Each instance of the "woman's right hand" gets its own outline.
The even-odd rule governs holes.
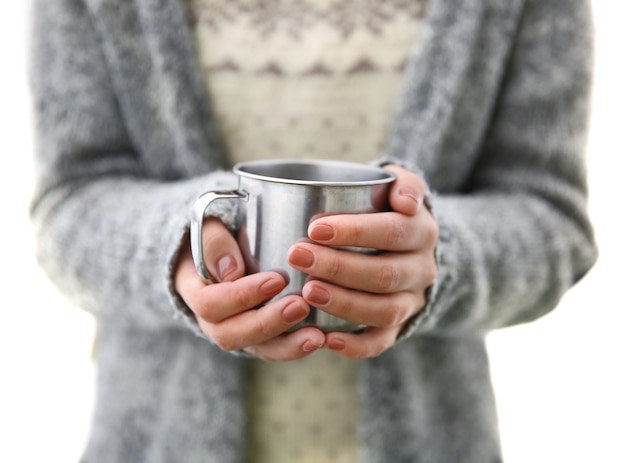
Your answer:
[[[284,277],[276,272],[260,272],[245,276],[245,264],[237,242],[230,232],[218,219],[208,218],[203,225],[203,245],[205,262],[215,282],[206,282],[197,274],[188,242],[182,249],[174,272],[174,286],[176,291],[193,312],[200,327],[209,338],[220,348],[227,351],[243,350],[264,360],[289,360],[301,358],[324,346],[325,334],[315,327],[304,327],[289,333],[284,332],[304,319],[309,313],[309,306],[300,296],[290,295],[259,306],[280,292],[287,285]]]

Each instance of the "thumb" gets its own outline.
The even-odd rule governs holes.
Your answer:
[[[396,179],[391,186],[389,194],[389,202],[393,211],[410,216],[414,215],[420,210],[423,205],[426,192],[426,185],[424,181],[420,176],[397,165],[389,165],[384,168],[391,171],[396,175]]]
[[[244,260],[236,239],[224,224],[216,218],[208,218],[203,225],[203,252],[208,271],[215,282],[233,281],[245,275],[245,265]]]

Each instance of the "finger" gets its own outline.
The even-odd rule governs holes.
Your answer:
[[[245,351],[263,360],[286,361],[299,359],[307,356],[324,346],[325,336],[321,330],[313,327],[303,327],[291,333],[276,337],[271,339],[267,342],[246,348]]]
[[[392,172],[396,175],[396,179],[393,183],[389,193],[389,202],[393,211],[399,212],[406,215],[414,215],[422,208],[427,189],[425,182],[420,176],[396,165],[391,164],[384,167]]]
[[[188,239],[187,243],[182,246],[175,267],[173,274],[174,284],[174,288],[189,307],[191,304],[191,296],[203,288],[207,283],[200,278],[196,270],[193,260]]]
[[[328,246],[349,246],[396,252],[410,251],[432,247],[437,239],[438,232],[436,223],[428,211],[411,217],[394,212],[383,212],[368,214],[356,214],[325,216],[310,223],[308,230],[308,235],[311,240]]]
[[[288,261],[291,266],[315,278],[330,281],[337,285],[373,293],[383,294],[409,290],[420,284],[425,287],[432,283],[436,270],[431,262],[419,253],[387,253],[371,255],[351,251],[335,249],[306,242],[301,242],[292,246],[288,252]]]
[[[326,334],[326,347],[338,354],[348,358],[359,359],[376,357],[380,355],[394,344],[401,327],[395,327],[393,328],[366,328],[363,332],[356,334],[345,332],[334,332]]]
[[[198,276],[195,281],[195,288],[184,299],[197,316],[210,323],[217,323],[243,312],[257,307],[279,293],[286,285],[286,281],[282,275],[276,272],[263,272],[243,277],[235,281],[211,284],[206,285]]]
[[[204,257],[208,271],[214,282],[232,281],[245,275],[245,264],[236,239],[224,224],[216,218],[208,218],[203,225],[203,247]]]
[[[309,305],[299,296],[289,296],[269,303],[257,309],[248,310],[215,324],[207,322],[201,319],[197,321],[205,333],[222,349],[228,351],[239,350],[263,343],[282,334],[306,318],[310,311]]]
[[[414,315],[417,309],[423,307],[425,300],[423,292],[417,294],[409,292],[402,292],[382,295],[355,291],[341,287],[335,286],[319,280],[312,280],[305,284],[302,291],[303,297],[309,304],[330,314],[356,324],[374,327],[387,328],[400,325]]]

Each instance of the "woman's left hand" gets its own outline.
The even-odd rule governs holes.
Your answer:
[[[438,227],[433,217],[424,205],[425,183],[420,177],[398,166],[386,166],[398,176],[390,189],[389,197],[391,212],[327,216],[314,220],[307,231],[311,242],[299,242],[289,250],[289,264],[313,277],[303,287],[303,297],[310,305],[348,321],[366,326],[362,332],[354,333],[335,331],[326,333],[326,347],[341,355],[352,358],[376,357],[392,346],[405,323],[422,309],[426,302],[426,290],[435,281],[437,270],[434,252],[438,237]],[[332,248],[336,246],[352,246],[377,249],[384,252],[377,254],[365,254]]]

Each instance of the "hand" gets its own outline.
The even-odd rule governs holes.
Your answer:
[[[341,355],[352,358],[376,357],[393,345],[404,324],[424,307],[426,300],[426,290],[435,281],[437,270],[434,252],[438,236],[438,228],[434,219],[423,203],[425,184],[420,177],[398,166],[388,166],[398,176],[390,190],[389,197],[392,211],[367,214],[326,216],[311,222],[308,231],[311,242],[299,242],[289,250],[289,264],[313,277],[303,287],[303,297],[311,305],[339,317],[366,327],[362,333],[330,332],[326,334],[325,346]],[[374,255],[335,249],[329,246],[354,246],[378,249],[385,252]]]
[[[324,333],[313,327],[305,327],[284,335],[286,330],[304,319],[310,312],[309,306],[300,296],[288,296],[257,307],[280,292],[286,285],[285,279],[277,272],[262,272],[245,276],[245,265],[236,240],[224,225],[217,219],[211,218],[205,221],[203,228],[205,261],[215,283],[207,283],[196,272],[189,244],[183,247],[174,272],[174,288],[194,313],[201,329],[220,348],[227,351],[244,350],[260,358],[271,360],[289,360],[304,357],[324,345]]]

